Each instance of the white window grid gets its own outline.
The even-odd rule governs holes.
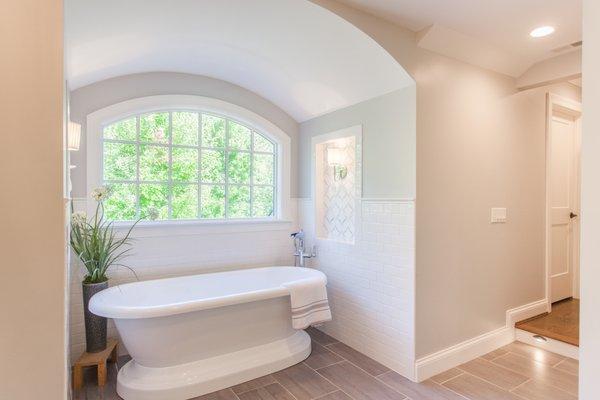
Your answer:
[[[182,220],[172,218],[172,188],[176,185],[197,185],[197,210],[196,219],[207,220],[215,219],[202,217],[202,200],[201,191],[203,186],[220,186],[224,188],[224,214],[223,219],[229,219],[229,187],[249,187],[250,193],[250,217],[235,219],[252,219],[261,218],[276,219],[278,199],[277,186],[278,145],[268,137],[243,123],[232,118],[214,113],[194,110],[176,109],[178,110],[159,110],[126,117],[102,127],[102,176],[104,185],[119,184],[134,184],[136,189],[136,219],[140,218],[141,214],[140,199],[140,184],[168,185],[167,203],[168,215],[167,220]],[[136,146],[136,180],[109,180],[104,178],[104,143],[110,143],[131,144]],[[168,181],[140,180],[140,163],[141,149],[142,145],[147,145],[168,148]],[[172,176],[172,148],[193,149],[198,150],[197,167],[197,182],[173,181]],[[184,112],[196,114],[198,118],[198,124],[197,135],[198,145],[189,145],[173,144],[173,112]],[[144,115],[169,113],[169,128],[168,143],[142,141],[140,135],[140,120]],[[203,150],[222,151],[224,155],[225,170],[224,175],[224,182],[210,182],[202,181],[201,159]],[[202,115],[219,118],[225,120],[225,147],[217,147],[203,146],[202,139]],[[248,184],[229,183],[229,152],[250,154],[250,175]],[[273,157],[273,167],[272,184],[260,184],[254,182],[254,154],[269,155]],[[136,121],[136,140],[109,139],[104,137],[104,132],[107,127],[134,117]],[[267,187],[272,189],[273,196],[272,215],[267,217],[262,216],[254,217],[254,191],[255,187]],[[229,147],[229,125],[232,121],[251,130],[251,139],[250,150],[237,149]],[[255,151],[255,135],[259,135],[273,145],[274,152]]]

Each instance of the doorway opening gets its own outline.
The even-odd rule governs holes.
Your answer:
[[[579,347],[579,298],[580,192],[581,103],[553,94],[547,94],[546,163],[546,296],[549,305],[545,314],[517,323],[516,328],[539,335],[538,341],[551,339]]]

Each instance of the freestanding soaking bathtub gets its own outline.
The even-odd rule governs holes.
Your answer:
[[[294,267],[267,267],[138,282],[112,287],[95,295],[90,301],[90,310],[97,315],[113,318],[119,333],[132,358],[118,373],[117,393],[126,400],[175,400],[192,398],[253,379],[288,367],[307,358],[311,351],[310,338],[304,331],[292,329],[289,289],[285,285],[297,281],[309,279],[325,286],[327,277],[318,270]]]

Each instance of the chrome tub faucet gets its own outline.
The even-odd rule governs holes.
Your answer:
[[[313,246],[310,253],[306,253],[305,244],[305,233],[301,228],[299,231],[291,234],[292,239],[293,238],[295,250],[294,254],[295,258],[295,266],[301,267],[305,267],[305,259],[312,258],[316,258],[316,250],[315,246]]]

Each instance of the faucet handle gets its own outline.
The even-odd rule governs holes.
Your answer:
[[[290,235],[293,238],[304,239],[304,233],[303,229],[301,229],[297,232],[295,232]]]

